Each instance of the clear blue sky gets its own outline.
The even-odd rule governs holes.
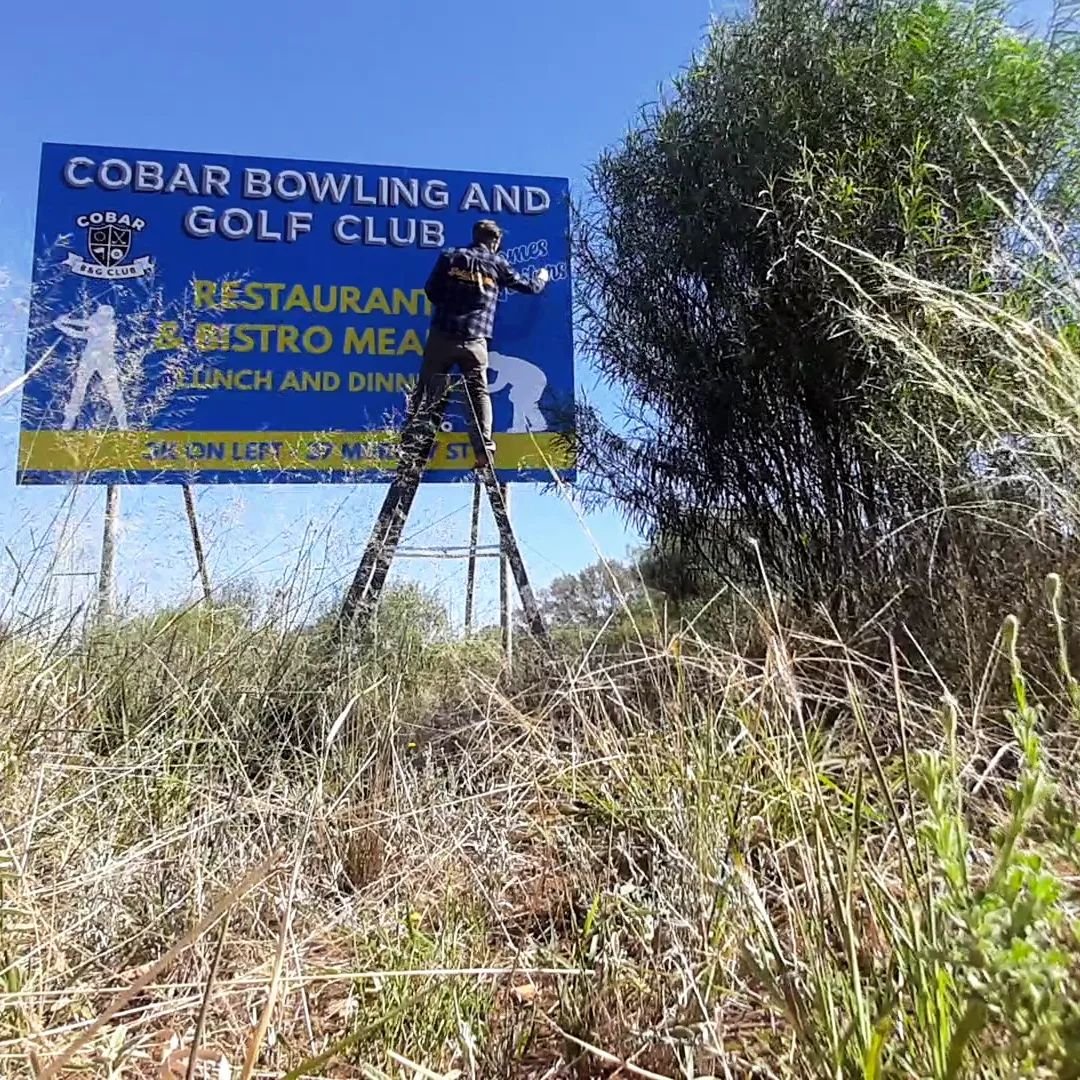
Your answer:
[[[568,176],[579,191],[588,162],[622,135],[635,113],[688,58],[710,16],[726,7],[706,0],[555,0],[539,4],[461,5],[438,0],[339,4],[189,0],[183,4],[117,0],[105,5],[24,3],[8,5],[0,57],[0,269],[22,279],[29,272],[37,164],[42,140]],[[358,559],[384,487],[232,487],[198,491],[216,578],[253,575],[268,585],[307,548],[318,565],[312,573],[326,588]],[[190,591],[193,567],[177,488],[125,488],[119,585],[138,601]],[[514,518],[537,584],[595,560],[594,546],[567,503],[522,484],[513,491]],[[64,492],[15,488],[13,479],[16,415],[10,404],[0,414],[0,538],[18,553],[39,541]],[[465,543],[470,488],[448,491],[442,486],[424,491],[417,507],[418,542]],[[76,511],[86,522],[84,547],[74,556],[74,569],[93,569],[102,491],[80,495]],[[593,538],[605,554],[619,558],[635,540],[613,513],[587,519]],[[463,566],[413,564],[398,571],[431,582],[460,606]],[[481,615],[494,616],[494,574],[485,569]],[[333,532],[328,544],[305,533],[331,519]],[[581,364],[578,384],[591,393],[596,380]],[[21,368],[21,357],[7,355],[3,368]]]
[[[123,0],[104,6],[19,4],[7,12],[0,70],[0,265],[22,278],[29,270],[38,155],[43,140],[187,149],[244,154],[569,176],[579,188],[589,160],[621,136],[635,112],[690,55],[713,9],[705,0],[600,0],[467,6],[430,0],[408,3],[298,4],[264,0],[257,5],[199,1],[171,5]],[[198,490],[216,576],[254,573],[268,585],[283,570],[275,548],[295,558],[307,523],[335,516],[336,547],[327,558],[343,572],[358,556],[385,488],[324,486],[313,488],[234,487]],[[120,589],[137,597],[181,592],[190,587],[191,563],[178,489],[124,488]],[[513,492],[513,513],[531,571],[541,586],[558,572],[579,569],[596,558],[592,543],[564,500],[521,484]],[[3,413],[0,533],[9,544],[26,544],[31,520],[38,530],[61,501],[61,491],[16,489],[13,480],[15,414],[10,407]],[[466,543],[470,487],[424,489],[415,513],[417,542]],[[609,556],[620,557],[635,540],[613,513],[588,518],[595,543]],[[434,582],[450,597],[461,589],[457,565],[412,563],[397,572]],[[78,569],[93,569],[101,491],[90,491],[78,502],[88,533]],[[494,563],[485,564],[483,614],[493,616]],[[590,391],[595,379],[581,366],[578,385]]]

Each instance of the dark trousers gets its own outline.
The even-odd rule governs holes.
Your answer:
[[[492,437],[492,408],[487,379],[488,361],[488,344],[484,338],[463,339],[432,328],[425,346],[419,378],[411,399],[409,410],[410,416],[405,438],[413,438],[421,426],[434,424],[433,413],[445,398],[449,387],[449,375],[455,367],[459,368],[464,378],[469,404],[478,423],[484,446],[490,456],[495,453],[495,444]]]

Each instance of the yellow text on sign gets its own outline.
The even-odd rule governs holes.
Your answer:
[[[243,432],[38,430],[21,432],[19,462],[22,471],[86,473],[109,471],[160,472],[237,471],[363,471],[390,470],[397,466],[398,438],[394,433]],[[496,467],[503,470],[572,468],[573,457],[559,433],[496,434]],[[466,434],[440,433],[429,468],[439,470],[462,470],[472,466],[472,448]]]

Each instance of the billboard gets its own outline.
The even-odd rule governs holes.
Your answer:
[[[572,349],[568,184],[564,179],[46,143],[42,150],[17,478],[19,483],[131,483],[342,482],[385,479],[394,466],[409,393],[416,381],[431,316],[424,285],[442,247],[468,244],[475,221],[491,217],[505,229],[503,254],[526,277],[546,266],[552,279],[540,295],[501,294],[490,353],[497,472],[504,481],[575,477],[564,434],[573,424],[574,378]],[[457,480],[471,468],[473,455],[462,401],[452,403],[424,479]]]

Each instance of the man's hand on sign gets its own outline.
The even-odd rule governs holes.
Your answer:
[[[536,274],[536,278],[541,287],[546,285],[550,276],[546,267],[542,267]]]

